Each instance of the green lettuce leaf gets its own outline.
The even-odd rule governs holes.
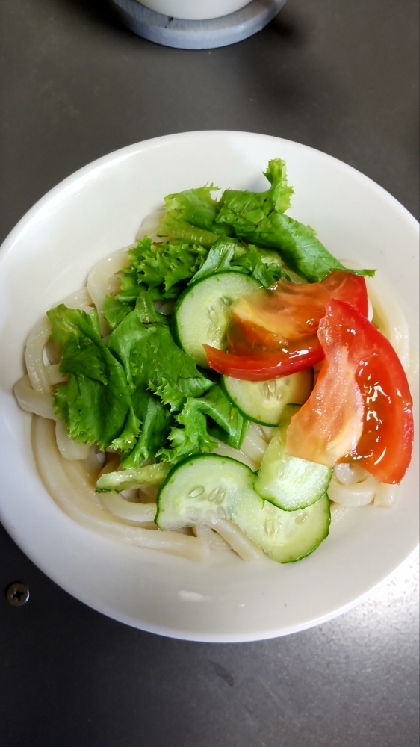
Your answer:
[[[130,405],[130,396],[124,369],[100,339],[98,319],[95,311],[90,314],[80,310],[69,309],[61,304],[47,313],[52,326],[51,339],[61,346],[60,370],[68,375],[68,382],[58,385],[54,398],[54,404],[58,417],[66,423],[70,437],[78,442],[96,444],[103,450],[121,434],[125,426]]]
[[[158,228],[157,233],[160,237],[165,237],[173,242],[177,240],[185,243],[190,246],[195,245],[210,249],[218,237],[218,233],[226,233],[227,236],[229,230],[227,227],[217,232],[206,230],[206,229],[194,226],[181,219],[178,218],[171,214],[165,214]]]
[[[137,298],[136,304],[135,308],[136,308],[137,315],[141,323],[146,324],[150,324],[154,323],[159,324],[167,324],[168,320],[166,316],[157,311],[154,304],[154,295],[152,291],[148,290],[141,290]]]
[[[241,447],[249,422],[230,401],[218,384],[216,383],[202,399],[202,411],[218,426],[217,433],[220,434],[220,428],[223,432],[222,436],[216,436],[238,450]],[[210,423],[210,431],[212,427],[212,423]]]
[[[146,286],[141,284],[136,287],[136,295],[135,300],[131,298],[127,301],[121,301],[119,296],[106,296],[102,311],[112,331],[115,330],[125,317],[136,307],[139,313],[140,320],[146,324],[154,322],[159,323],[167,323],[167,319],[156,311],[154,303],[156,299],[156,294],[154,290],[146,289]]]
[[[246,247],[234,239],[220,237],[210,249],[206,260],[191,280],[194,281],[219,272],[228,270],[241,272],[252,276],[264,287],[269,287],[286,274],[283,269],[283,265],[277,253],[261,250],[252,245]]]
[[[158,451],[165,442],[169,432],[169,428],[172,418],[170,411],[160,400],[157,396],[148,391],[144,387],[140,387],[132,394],[133,411],[137,417],[140,424],[138,438],[130,453],[126,455],[122,461],[123,468],[135,468],[140,466],[144,460],[153,459]]]
[[[294,189],[288,184],[286,166],[285,161],[281,159],[274,159],[269,161],[267,169],[264,174],[271,185],[270,196],[275,210],[282,213],[286,212],[291,206],[291,198],[294,193]]]
[[[239,245],[237,241],[229,238],[218,238],[210,249],[206,259],[199,270],[195,274],[191,280],[194,281],[225,270],[230,269],[232,260],[235,254],[238,250]]]
[[[212,184],[211,185],[188,190],[178,193],[166,196],[164,200],[166,212],[173,218],[178,219],[191,225],[211,231],[213,228],[219,208],[218,202],[212,198],[211,192],[219,189]]]
[[[141,424],[140,420],[136,415],[132,406],[130,405],[123,431],[120,435],[111,442],[110,448],[120,453],[128,453],[133,451],[139,436]]]
[[[111,330],[114,330],[121,322],[124,318],[134,307],[132,303],[124,302],[113,296],[106,296],[102,309],[102,312]]]
[[[128,314],[110,336],[107,343],[110,350],[121,363],[124,369],[132,393],[140,386],[146,387],[156,393],[171,410],[180,410],[186,397],[199,397],[210,388],[213,383],[199,372],[193,360],[182,351],[175,343],[167,326],[163,324],[143,324],[138,308]]]
[[[200,409],[193,405],[187,400],[184,410],[178,415],[177,420],[181,427],[173,427],[169,435],[170,448],[162,448],[158,453],[158,457],[171,464],[175,464],[186,457],[198,453],[211,451],[216,447],[217,443],[208,433],[207,422],[205,415]]]
[[[285,162],[280,159],[276,159],[269,162],[265,175],[270,183],[270,188],[264,192],[252,192],[245,190],[225,190],[221,199],[221,207],[216,219],[217,223],[228,230],[233,229],[236,236],[241,237],[252,232],[260,222],[273,211],[282,213],[290,207],[290,200],[293,190],[287,183]]]
[[[157,463],[141,467],[115,471],[101,475],[97,483],[96,488],[96,492],[104,492],[115,491],[120,492],[129,489],[141,487],[143,485],[161,486],[170,469],[169,464]]]
[[[120,290],[115,294],[115,298],[122,303],[130,305],[132,309],[141,290],[147,290],[147,286],[139,282],[137,278],[136,267],[127,267],[120,277]],[[156,299],[163,297],[163,294],[156,289],[154,289]]]
[[[203,398],[188,398],[181,412],[175,419],[179,425],[172,428],[169,436],[170,448],[163,448],[157,455],[163,459],[173,464],[186,457],[196,453],[212,451],[217,445],[215,438],[222,440],[235,448],[240,448],[248,426],[248,422],[226,397],[220,386],[216,384]]]
[[[284,214],[290,205],[290,198],[293,190],[288,187],[284,162],[279,159],[271,160],[265,174],[271,185],[267,191],[261,193],[233,190],[226,190],[223,194],[220,208],[216,221],[240,239],[259,247],[277,249],[288,268],[310,282],[323,280],[334,269],[346,269],[320,242],[313,229]],[[349,269],[356,274],[373,275],[374,271],[370,270],[354,271]]]
[[[242,234],[241,238],[253,241],[262,247],[277,248],[288,268],[310,282],[321,281],[334,269],[346,269],[323,245],[317,237],[315,232],[310,226],[306,226],[286,215],[274,212],[262,220],[253,231],[247,231],[246,236]],[[370,270],[354,271],[349,269],[356,274],[373,275],[374,271]]]
[[[198,243],[187,243],[180,241],[154,243],[147,237],[136,243],[128,252],[130,263],[128,267],[124,269],[122,274],[121,289],[117,296],[119,300],[129,301],[129,292],[134,296],[136,286],[146,287],[151,290],[160,288],[160,296],[168,299],[177,297],[180,293],[182,284],[189,280],[201,266],[207,254],[206,249]]]
[[[255,278],[263,287],[268,288],[275,284],[278,280],[286,275],[283,269],[282,264],[278,257],[273,260],[256,247],[251,244],[246,251],[234,260],[231,269],[241,268],[245,272]]]

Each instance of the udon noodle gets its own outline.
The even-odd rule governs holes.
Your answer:
[[[37,467],[42,481],[57,505],[73,519],[82,525],[115,540],[184,557],[196,561],[203,561],[211,554],[233,551],[244,560],[255,561],[264,555],[232,522],[221,520],[211,525],[200,525],[180,531],[159,531],[155,524],[157,486],[139,485],[130,491],[102,493],[95,492],[95,484],[101,473],[118,469],[119,459],[115,453],[101,454],[96,448],[74,442],[67,434],[64,424],[58,421],[53,405],[53,387],[67,378],[59,371],[57,351],[48,341],[52,327],[45,315],[33,328],[28,337],[25,350],[26,374],[14,386],[15,395],[21,407],[33,415],[32,442]],[[391,506],[398,493],[398,486],[381,484],[360,467],[341,463],[335,467],[328,492],[331,503],[332,526],[349,511],[368,504],[380,507]],[[63,300],[64,305],[89,312],[96,308],[99,316],[101,333],[105,337],[110,331],[101,310],[106,295],[116,291],[119,273],[127,263],[127,249],[122,249],[101,260],[88,275],[86,287]],[[388,291],[376,278],[367,280],[374,323],[390,341],[409,376],[413,374],[408,325],[402,312]],[[240,451],[219,442],[214,453],[235,458],[255,470],[259,468],[266,448],[275,429],[250,423]],[[145,220],[137,238],[153,235],[160,218],[153,214]]]

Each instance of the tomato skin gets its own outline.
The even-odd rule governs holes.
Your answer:
[[[342,270],[333,270],[322,282],[296,284],[282,279],[271,289],[260,289],[249,295],[236,301],[232,306],[232,319],[228,342],[229,352],[241,354],[245,343],[249,349],[272,350],[284,344],[287,340],[310,337],[316,334],[320,320],[324,316],[327,303],[333,299],[345,301],[366,317],[368,313],[368,297],[365,278]]]
[[[204,344],[209,366],[222,374],[251,381],[262,381],[304,370],[319,363],[323,357],[323,351],[316,333],[320,319],[324,316],[326,305],[332,296],[348,301],[362,314],[368,316],[368,299],[365,278],[340,270],[334,270],[322,282],[297,284],[281,280],[273,290],[260,289],[232,305],[232,318],[228,333],[228,352],[223,352]]]
[[[369,301],[365,277],[339,270],[334,270],[322,281],[323,285],[331,294],[331,300],[338,300],[347,303],[364,317],[368,316]]]
[[[406,375],[396,353],[387,339],[365,318],[348,304],[332,299],[327,306],[326,313],[319,326],[318,335],[325,353],[325,358],[312,394],[302,408],[292,419],[287,438],[286,453],[330,466],[339,462],[357,463],[380,482],[393,484],[401,481],[411,461],[414,429],[412,410],[412,400]]]
[[[316,337],[311,339],[311,344],[304,347],[290,347],[270,353],[265,353],[236,355],[229,352],[224,352],[206,344],[204,346],[209,366],[213,369],[222,374],[250,381],[263,381],[304,370],[319,363],[324,357],[323,349]]]

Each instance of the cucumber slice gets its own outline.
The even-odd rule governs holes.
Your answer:
[[[285,563],[298,561],[313,552],[328,535],[331,518],[330,513],[330,503],[327,495],[323,496],[314,504],[304,509],[291,512],[283,511],[267,501],[262,500],[258,501],[252,500],[248,495],[244,495],[243,500],[237,503],[232,514],[232,521],[257,545],[270,557],[277,562]]]
[[[225,336],[230,316],[230,307],[235,300],[256,290],[261,285],[253,278],[238,272],[224,271],[197,281],[189,286],[180,297],[174,309],[175,334],[181,347],[200,366],[207,367],[207,360],[202,344],[208,344],[219,349],[225,348]]]
[[[255,475],[247,466],[228,457],[211,454],[193,456],[176,465],[171,471],[160,489],[157,499],[156,523],[162,529],[175,529],[201,523],[211,524],[222,518],[231,520],[235,524],[272,559],[282,563],[299,560],[315,550],[329,532],[330,518],[329,498],[326,494],[310,507],[293,512],[283,511],[259,497],[253,489]]]
[[[218,520],[231,518],[232,506],[248,493],[257,498],[253,490],[255,475],[247,466],[229,457],[224,457],[214,454],[192,456],[176,465],[171,471],[159,491],[157,498],[157,512],[155,521],[161,529],[175,529],[200,523],[212,524]]]
[[[264,455],[254,487],[257,493],[265,500],[286,511],[295,511],[309,506],[319,500],[326,492],[332,476],[332,469],[319,464],[285,454],[285,450],[288,422],[278,428],[270,442]]]
[[[312,368],[307,370],[286,376],[259,382],[246,381],[227,376],[222,377],[222,385],[228,397],[241,413],[250,420],[263,425],[272,426],[278,425],[285,406],[291,403],[302,404],[308,399],[312,389]]]

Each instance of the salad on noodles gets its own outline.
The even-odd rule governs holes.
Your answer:
[[[407,376],[410,364],[408,327],[398,306],[379,292],[373,269],[354,269],[337,260],[322,244],[313,229],[288,216],[292,194],[283,160],[274,158],[267,166],[268,189],[260,193],[227,189],[219,195],[213,184],[165,196],[163,208],[145,219],[134,244],[102,260],[90,271],[86,286],[50,310],[30,333],[25,350],[27,373],[13,388],[20,406],[33,414],[32,443],[38,471],[53,499],[74,520],[111,538],[197,560],[232,550],[247,561],[265,556],[282,563],[300,560],[315,550],[328,536],[331,523],[352,507],[391,505],[410,462],[413,439],[412,403]]]

